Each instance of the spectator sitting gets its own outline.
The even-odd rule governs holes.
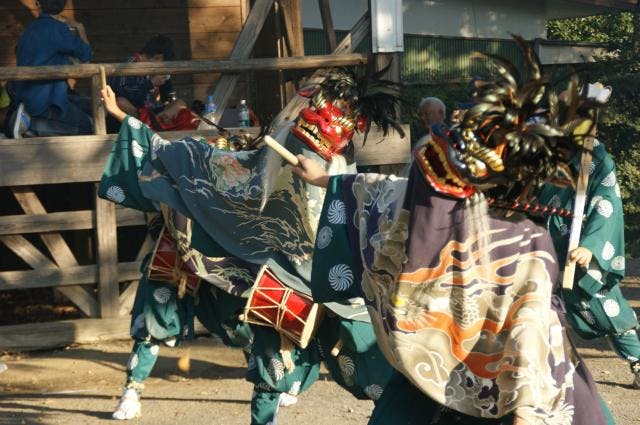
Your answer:
[[[421,101],[418,107],[418,114],[424,129],[424,133],[418,140],[415,147],[425,144],[430,136],[431,128],[433,124],[444,122],[446,112],[446,108],[443,102],[438,97],[424,97]]]
[[[173,91],[167,87],[171,84],[170,75],[158,75],[146,76],[130,76],[114,77],[110,79],[109,84],[114,90],[119,108],[129,115],[138,117],[156,131],[165,130],[187,130],[197,128],[198,122],[183,100],[173,100],[173,96],[160,96],[161,93],[167,93]],[[160,62],[174,59],[175,55],[171,39],[163,35],[156,35],[150,39],[140,51],[128,59],[128,63],[141,62]]]
[[[10,128],[15,138],[20,138],[28,131],[34,135],[43,136],[85,134],[90,134],[93,130],[90,99],[68,94],[68,85],[66,80],[48,80],[46,81],[18,81],[13,83],[10,92],[14,97],[11,113]],[[16,45],[17,66],[67,65],[74,61],[86,62],[91,59],[92,53],[83,24],[59,15],[65,7],[66,0],[40,0],[36,2],[39,12],[38,18],[27,27]]]

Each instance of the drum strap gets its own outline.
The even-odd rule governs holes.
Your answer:
[[[186,293],[187,284],[188,276],[186,273],[181,273],[179,278],[178,289],[177,295],[179,299],[183,299]]]

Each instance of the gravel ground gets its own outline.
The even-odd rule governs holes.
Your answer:
[[[124,368],[130,348],[130,341],[118,341],[114,343],[74,347],[63,350],[8,356],[0,358],[9,368],[0,374],[0,425],[17,424],[42,424],[47,425],[112,423],[110,415],[117,403],[125,373]],[[181,374],[176,367],[176,360],[187,348],[170,349],[163,348],[153,376],[147,380],[143,408],[143,417],[131,422],[135,424],[203,424],[246,425],[249,421],[251,385],[243,380],[245,362],[240,352],[226,348],[212,338],[202,338],[191,345],[192,368],[188,375]],[[282,409],[279,415],[279,424],[349,425],[365,425],[374,404],[367,401],[358,401],[332,381],[325,371],[320,380],[308,391],[302,394],[297,405]],[[631,376],[626,363],[616,358],[605,343],[579,342],[580,350],[587,361],[602,394],[620,425],[640,424],[640,408],[636,399],[640,391],[630,388]]]

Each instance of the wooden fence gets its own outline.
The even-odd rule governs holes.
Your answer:
[[[94,183],[98,181],[116,135],[106,134],[105,113],[100,101],[100,66],[105,68],[107,75],[193,74],[218,72],[233,73],[257,69],[296,69],[358,65],[366,63],[366,56],[359,54],[343,54],[322,56],[212,61],[86,65],[51,67],[0,67],[0,80],[26,80],[64,78],[91,78],[95,135],[59,137],[43,137],[0,141],[0,187],[9,188],[25,214],[0,216],[0,240],[32,269],[0,271],[0,291],[53,287],[73,302],[87,318],[55,322],[0,326],[0,351],[21,350],[57,346],[77,342],[89,342],[128,335],[129,320],[124,317],[128,314],[134,299],[141,260],[152,246],[148,239],[140,247],[135,261],[118,263],[117,228],[145,225],[143,213],[118,206],[95,196],[95,209],[63,212],[48,212],[32,187],[45,184]],[[381,137],[373,132],[364,150],[356,140],[357,160],[362,164],[403,163],[409,160],[409,141],[390,149],[376,142]],[[91,230],[95,238],[96,264],[80,265],[60,231]],[[209,136],[218,133],[214,130],[161,133],[165,139],[177,139],[187,134]],[[24,235],[38,235],[42,243],[35,244]]]

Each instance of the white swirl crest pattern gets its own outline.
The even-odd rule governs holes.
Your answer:
[[[333,237],[333,233],[332,229],[328,226],[324,226],[319,230],[317,237],[317,243],[316,241],[317,248],[321,250],[329,246],[331,242]]]
[[[331,224],[346,224],[346,208],[344,203],[340,200],[333,200],[330,204],[327,212],[328,220]]]
[[[108,199],[114,202],[119,203],[123,203],[126,198],[124,190],[119,186],[117,185],[111,185],[107,190],[106,195]]]
[[[332,267],[329,271],[328,280],[331,287],[333,289],[336,291],[344,291],[348,289],[353,283],[353,273],[351,269],[347,265],[343,264],[339,264]]]

